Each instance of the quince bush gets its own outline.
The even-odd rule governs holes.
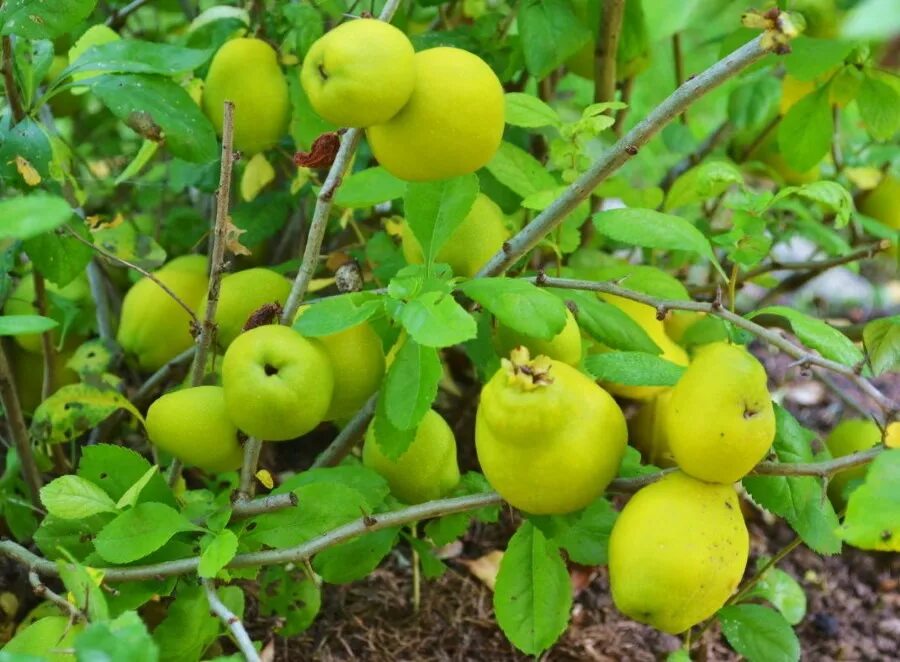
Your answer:
[[[573,600],[568,563],[609,567],[609,592],[621,616],[685,638],[682,660],[720,636],[747,660],[799,660],[805,600],[798,581],[757,555],[773,541],[749,541],[781,517],[814,552],[838,555],[843,547],[900,552],[896,480],[900,465],[900,408],[884,387],[900,369],[896,247],[900,216],[900,79],[891,68],[889,25],[875,2],[770,2],[672,8],[650,0],[300,2],[210,6],[190,17],[191,4],[21,0],[0,5],[4,73],[0,120],[0,437],[0,552],[31,578],[41,599],[3,587],[0,658],[144,660],[262,658],[241,625],[245,615],[265,614],[275,634],[294,636],[314,624],[328,586],[365,579],[392,553],[409,560],[414,610],[422,581],[445,571],[440,549],[495,522],[506,503],[518,525],[491,580],[496,621],[516,649],[536,657],[554,645],[568,626]],[[831,429],[809,429],[791,391],[794,378],[826,379],[837,372],[840,418]],[[862,284],[852,296],[827,272]],[[220,140],[230,131],[235,153],[222,154]],[[605,52],[610,27],[618,50]]]

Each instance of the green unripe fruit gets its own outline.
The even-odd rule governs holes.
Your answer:
[[[315,338],[325,350],[332,368],[334,377],[334,389],[332,399],[324,420],[333,421],[341,421],[354,415],[377,390],[384,376],[386,360],[381,339],[367,321],[339,332]],[[310,306],[304,306],[298,312],[296,319],[300,317]]]
[[[219,472],[237,469],[242,463],[243,453],[238,437],[238,430],[229,417],[223,388],[215,386],[200,386],[167,393],[159,398],[149,407],[146,418],[146,429],[151,442],[188,465],[195,466],[211,472]]]
[[[412,44],[403,32],[386,22],[375,19],[360,19],[345,22],[327,33],[310,47],[303,62],[300,80],[314,110],[322,117],[333,124],[345,127],[365,127],[386,122],[399,112],[409,99],[415,85],[414,52]]]
[[[489,66],[476,55],[457,48],[441,47],[417,52],[414,57],[415,85],[408,103],[388,122],[367,128],[367,139],[376,158],[383,167],[396,177],[410,181],[430,181],[449,178],[474,172],[489,162],[499,147],[502,139],[505,109],[504,92],[499,80]]]
[[[267,441],[281,441],[296,438],[310,431],[323,421],[330,405],[334,386],[334,374],[326,352],[318,340],[305,338],[291,328],[278,325],[257,327],[240,335],[230,344],[222,363],[222,381],[229,415],[238,428],[247,434]]]
[[[194,341],[191,332],[191,318],[187,311],[156,283],[145,277],[132,286],[123,299],[117,341],[126,352],[136,356],[140,367],[148,371],[156,370],[192,345]],[[180,298],[183,303],[196,313],[208,287],[208,279],[205,272],[200,266],[206,260],[200,256],[190,256],[190,259],[176,259],[153,274]]]
[[[742,578],[749,554],[749,538],[735,491],[730,485],[704,483],[678,471],[636,492],[616,519],[609,541],[609,569],[611,593],[616,607],[630,618],[671,634],[677,634],[710,617],[723,606]]]
[[[215,319],[218,326],[217,335],[217,343],[223,349],[227,348],[242,331],[249,317],[262,306],[276,302],[283,306],[291,290],[291,281],[270,269],[260,268],[253,268],[226,275],[221,282],[219,299]],[[205,312],[207,300],[204,296],[199,308],[200,312]]]
[[[890,227],[900,230],[900,179],[887,174],[876,187],[864,195],[859,206],[859,210],[866,215],[871,217]]]
[[[882,440],[882,433],[872,420],[851,419],[841,421],[831,432],[826,439],[825,443],[832,456],[837,458],[857,452],[866,450],[880,444]],[[869,466],[863,465],[839,472],[832,477],[828,485],[828,494],[833,503],[840,507],[846,504],[845,491],[851,482],[863,479]]]
[[[561,332],[549,340],[543,340],[525,335],[501,324],[497,325],[493,337],[493,342],[496,352],[502,357],[508,356],[516,347],[525,346],[533,356],[544,355],[561,362],[576,366],[580,363],[582,354],[582,346],[580,329],[573,314],[567,308],[566,313],[566,322]]]
[[[56,320],[61,325],[51,331],[53,346],[59,346],[61,327],[65,321],[62,312],[53,310],[51,296],[58,296],[78,305],[83,311],[82,315],[93,317],[94,309],[89,287],[85,277],[79,276],[64,287],[60,288],[45,279],[45,292],[48,316]],[[22,277],[15,289],[11,293],[4,307],[4,315],[39,315],[35,302],[34,275],[30,273]],[[42,353],[41,334],[25,334],[14,336],[15,342],[28,352]],[[82,338],[67,333],[68,344],[79,344]]]
[[[274,146],[287,131],[290,117],[290,108],[288,87],[278,61],[276,52],[264,41],[251,38],[237,38],[226,42],[216,53],[212,60],[205,82],[201,106],[221,137],[222,131],[224,101],[228,100],[234,102],[234,147],[249,156]]]
[[[376,441],[374,425],[370,425],[365,438],[362,455],[364,465],[373,469],[386,479],[395,497],[407,504],[415,504],[441,498],[454,489],[460,480],[457,458],[456,442],[452,431],[443,418],[433,410],[428,410],[416,430],[415,438],[403,454],[395,460],[386,456]]]
[[[510,234],[505,224],[503,213],[499,206],[486,196],[479,193],[466,217],[450,236],[435,256],[435,262],[450,264],[454,275],[471,278],[496,253],[500,250]],[[407,223],[403,222],[401,238],[404,258],[411,264],[420,264],[425,261],[421,246]]]

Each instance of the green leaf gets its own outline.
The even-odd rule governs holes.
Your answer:
[[[404,206],[407,223],[421,246],[428,265],[432,264],[438,252],[464,220],[471,209],[479,190],[478,177],[473,174],[431,182],[409,184],[404,199]]]
[[[212,54],[212,49],[199,50],[163,43],[143,41],[134,39],[121,39],[90,47],[63,71],[59,77],[65,78],[72,73],[88,71],[92,76],[107,73],[159,74],[169,76],[192,71],[207,62]],[[85,84],[83,79],[79,84]]]
[[[152,159],[155,155],[159,147],[159,143],[145,139],[137,153],[125,168],[116,178],[113,183],[117,186],[136,177],[140,172]]]
[[[33,193],[26,196],[22,196],[0,201],[0,239],[11,239],[26,240],[51,231],[68,221],[72,215],[72,211],[68,203],[60,197],[41,193]]]
[[[827,39],[814,38],[801,35],[791,41],[791,52],[784,58],[785,68],[790,75],[798,79],[806,81],[812,80],[841,64],[854,48],[854,44],[850,42]]]
[[[159,658],[159,650],[137,612],[128,611],[109,622],[91,622],[75,640],[75,654],[77,660],[99,662],[106,660],[129,660],[129,662],[156,662]]]
[[[421,565],[423,576],[428,579],[434,579],[443,575],[448,567],[436,556],[434,547],[428,541],[421,538],[416,538],[404,532],[402,537],[409,543],[411,547],[418,555],[418,560]]]
[[[661,350],[642,327],[626,313],[617,307],[602,300],[590,292],[567,291],[564,295],[566,299],[573,301],[577,310],[575,315],[580,327],[589,333],[594,339],[608,347],[616,350],[642,352],[653,354],[660,354]]]
[[[376,443],[388,457],[396,458],[401,456],[409,447],[416,435],[416,428],[411,428],[404,430],[398,428],[392,423],[387,415],[384,391],[379,391],[375,414],[372,425]]]
[[[334,202],[337,206],[345,208],[363,208],[370,207],[402,197],[406,191],[407,183],[393,176],[382,167],[378,166],[354,173],[345,179],[335,195]]]
[[[747,80],[734,87],[728,98],[728,118],[737,131],[761,127],[776,109],[781,95],[781,86],[777,78],[770,75],[769,71],[765,71],[763,75]]]
[[[29,39],[52,39],[70,31],[90,15],[98,0],[6,0],[0,8],[0,35],[16,35]]]
[[[789,187],[781,190],[772,200],[772,205],[789,196],[794,195],[819,203],[836,214],[837,227],[842,227],[848,224],[851,214],[854,209],[853,197],[848,190],[837,182],[827,181],[818,181],[797,187]]]
[[[835,554],[841,551],[841,542],[835,532],[839,523],[838,518],[831,503],[825,494],[824,485],[820,479],[810,476],[751,476],[743,478],[743,485],[754,501],[773,514],[784,517],[810,548],[821,554]],[[812,462],[815,458],[810,446],[814,435],[799,424],[784,408],[775,405],[776,435],[773,447],[780,463]]]
[[[402,430],[412,429],[416,427],[430,408],[437,394],[438,384],[444,374],[437,349],[421,345],[411,339],[407,339],[402,345],[388,371],[384,384],[385,411],[392,424]]]
[[[551,293],[521,279],[498,277],[474,279],[460,284],[459,289],[466,295],[478,303],[496,317],[499,322],[512,329],[528,336],[549,341],[561,332],[566,322],[566,308],[562,301]]]
[[[571,4],[562,0],[525,0],[520,8],[517,22],[527,71],[540,80],[566,61],[591,39],[591,32],[573,12]]]
[[[713,265],[726,279],[727,277],[716,259],[709,242],[702,232],[681,217],[645,209],[624,208],[600,212],[592,218],[598,232],[616,241],[631,245],[672,250],[683,250],[697,253],[709,259]]]
[[[507,638],[520,650],[529,655],[537,655],[550,647],[560,637],[567,627],[572,601],[572,591],[569,575],[556,544],[546,539],[543,533],[530,522],[525,521],[510,540],[497,576],[494,597],[494,610],[497,621]]]
[[[848,503],[846,516],[838,534],[850,544],[861,549],[883,551],[900,551],[900,492],[897,488],[900,483],[900,448],[880,453],[868,468],[863,484],[851,493]]]
[[[803,344],[816,350],[825,357],[848,366],[854,366],[863,361],[864,357],[859,349],[854,345],[852,341],[839,331],[825,322],[811,317],[792,308],[784,306],[769,306],[752,312],[748,317],[752,319],[760,315],[778,315],[788,320],[794,332]]]
[[[153,466],[143,457],[134,451],[126,447],[108,444],[99,444],[84,447],[77,471],[77,475],[103,488],[113,501],[119,501],[146,475],[150,473],[150,479],[137,497],[136,503],[151,501],[160,502],[173,507],[178,506],[175,498],[165,480],[158,471],[152,472]]]
[[[183,662],[200,660],[204,652],[218,636],[224,627],[218,617],[211,612],[206,594],[202,587],[195,583],[184,582],[180,586],[175,600],[168,605],[164,620],[153,630],[153,637],[160,650],[160,662]],[[240,618],[243,611],[243,593],[236,585],[218,588],[219,597],[226,606]]]
[[[739,169],[730,162],[721,160],[712,160],[691,168],[675,180],[667,195],[664,208],[667,211],[713,198],[721,194],[733,185],[738,184],[743,184],[743,177]]]
[[[609,501],[601,497],[580,512],[561,516],[556,516],[565,522],[564,529],[553,537],[553,541],[566,551],[570,559],[577,563],[593,566],[604,565],[608,562],[608,549],[609,537],[618,514]]]
[[[143,418],[133,404],[117,391],[111,388],[103,389],[84,383],[63,386],[39,405],[34,414],[31,426],[32,437],[37,441],[45,443],[59,443],[72,440],[100,423],[118,409],[126,409],[143,423]]]
[[[473,338],[478,334],[475,320],[448,294],[433,291],[422,294],[403,306],[398,318],[414,341],[426,346],[439,348],[451,346]]]
[[[900,32],[900,16],[896,11],[894,0],[863,0],[847,13],[841,28],[841,36],[848,39],[853,39],[879,41],[886,40]]]
[[[302,314],[296,318],[292,327],[305,337],[318,337],[331,335],[356,326],[370,319],[383,309],[383,304],[380,296],[364,292],[356,292],[329,297],[302,309]]]
[[[592,354],[585,359],[585,368],[596,379],[613,383],[634,386],[674,386],[686,369],[656,355],[640,352],[609,352],[607,353]]]
[[[546,126],[558,126],[561,120],[557,112],[542,100],[530,94],[515,92],[510,92],[505,95],[505,119],[507,124],[525,128],[536,128]]]
[[[178,532],[197,530],[186,518],[173,508],[161,503],[148,502],[139,504],[132,509],[120,514],[102,529],[94,541],[95,548],[103,559],[112,563],[129,563],[142,558],[161,548]]]
[[[301,633],[312,625],[321,607],[321,591],[316,582],[295,569],[289,570],[279,566],[271,566],[263,569],[260,579],[260,589],[258,597],[260,609],[263,616],[273,616],[285,622],[277,631],[280,636],[289,637]]]
[[[805,172],[815,166],[829,151],[833,136],[833,118],[829,101],[827,88],[820,89],[800,99],[786,114],[779,125],[777,137],[779,151],[784,157],[790,167],[800,172]]]
[[[120,509],[128,507],[132,507],[136,505],[143,490],[147,485],[158,473],[158,466],[152,466],[130,487],[126,491],[116,503],[116,508]]]
[[[336,527],[359,518],[369,510],[364,496],[356,490],[339,483],[312,483],[293,490],[299,501],[298,507],[265,514],[254,517],[242,540],[275,548],[284,548],[296,545],[328,532]]]
[[[900,129],[900,95],[897,90],[889,84],[869,73],[864,77],[856,99],[860,114],[870,135],[876,140],[887,141]]]
[[[863,336],[864,344],[872,370],[873,374],[877,376],[887,372],[900,370],[900,314],[895,316],[874,320],[868,323],[863,329]]]
[[[47,653],[49,649],[64,646],[71,645],[73,638],[71,622],[68,616],[46,616],[22,627],[0,650],[0,662],[47,662],[48,658]],[[56,660],[66,660],[62,655],[56,656]]]
[[[94,244],[117,257],[136,264],[149,271],[154,271],[166,261],[166,251],[150,236],[139,231],[132,222],[124,222],[114,227],[91,231]]]
[[[223,529],[204,546],[201,552],[198,573],[201,578],[213,579],[234,557],[238,548],[238,538],[230,529]]]
[[[792,576],[785,572],[773,567],[766,571],[753,588],[745,597],[746,599],[761,598],[768,600],[781,614],[790,625],[798,625],[805,616],[807,607],[807,599],[802,587]]]
[[[528,152],[508,142],[502,142],[498,150],[492,159],[485,167],[497,180],[522,198],[550,189],[558,188],[558,183],[542,164]]]
[[[42,520],[40,526],[34,535],[34,541],[41,553],[47,558],[53,560],[64,558],[67,562],[72,557],[79,559],[85,559],[95,552],[92,542],[97,533],[110,521],[115,517],[112,513],[102,513],[88,518],[76,520],[65,520],[49,515]]]
[[[334,467],[310,469],[296,474],[283,481],[272,493],[277,494],[291,492],[302,486],[322,482],[342,484],[359,492],[364,496],[370,509],[374,510],[382,506],[390,491],[387,481],[378,473],[360,463],[348,464],[346,459],[344,464]]]
[[[388,528],[366,534],[322,551],[313,560],[313,569],[327,582],[333,584],[343,584],[362,579],[371,574],[381,561],[392,549],[400,528]]]
[[[5,185],[13,182],[25,184],[24,179],[17,168],[21,159],[25,159],[37,172],[43,181],[51,177],[51,166],[54,175],[59,176],[58,167],[58,158],[54,160],[54,151],[45,128],[27,117],[11,128],[0,130],[0,176],[6,180]]]
[[[760,605],[743,604],[735,606],[724,607],[717,612],[717,617],[721,625],[723,633],[731,646],[749,662],[796,661],[800,659],[800,643],[794,631],[783,617],[778,612]]]
[[[32,238],[24,242],[23,247],[37,270],[48,280],[60,287],[64,287],[84,272],[93,255],[93,249],[73,237],[67,232],[60,234],[49,232]],[[68,227],[84,238],[88,238],[88,232],[83,223],[79,221],[71,223]]]
[[[57,327],[60,324],[55,320],[50,318],[37,315],[0,315],[0,336],[9,336],[24,335],[44,332]]]
[[[105,621],[109,619],[109,606],[96,575],[92,575],[88,568],[83,565],[62,559],[57,559],[56,566],[69,598],[74,605],[85,613],[90,621]]]
[[[93,483],[75,475],[66,475],[55,479],[40,490],[40,498],[49,514],[62,519],[80,519],[104,512],[116,512],[117,506],[104,490]]]
[[[169,79],[157,76],[137,74],[102,75],[90,81],[92,91],[110,111],[143,136],[158,141],[162,138],[173,155],[188,161],[199,163],[209,163],[218,157],[218,144],[213,126],[184,89]]]

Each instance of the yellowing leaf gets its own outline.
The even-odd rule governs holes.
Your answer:
[[[397,237],[401,235],[404,221],[402,217],[394,216],[385,220],[384,224],[386,233],[390,236]]]
[[[234,255],[251,255],[251,251],[240,242],[240,235],[247,231],[234,225],[230,217],[225,220],[225,233],[226,249]]]
[[[316,292],[324,289],[334,284],[335,280],[334,278],[318,278],[316,279],[312,279],[308,287],[308,292]]]
[[[294,195],[309,181],[311,174],[310,168],[304,167],[298,167],[297,172],[290,186],[290,193]]]
[[[263,153],[257,153],[249,161],[243,173],[240,184],[241,195],[244,200],[249,202],[256,198],[260,191],[273,181],[275,177],[275,171]]]
[[[109,385],[96,386],[86,383],[65,385],[39,405],[34,414],[31,426],[31,434],[35,441],[47,443],[60,443],[72,440],[96,426],[118,409],[126,409],[143,423],[143,418],[140,413],[128,399]]]
[[[255,474],[260,483],[268,489],[272,489],[274,486],[274,481],[272,476],[269,471],[262,469]]]
[[[476,578],[480,580],[484,585],[492,591],[494,590],[497,576],[504,552],[500,550],[494,550],[477,559],[469,560],[460,560]]]
[[[15,156],[15,162],[16,168],[19,173],[27,185],[32,186],[38,185],[42,180],[41,176],[28,160],[21,156]]]
[[[844,173],[853,184],[862,190],[869,190],[873,189],[878,185],[882,178],[882,173],[879,168],[871,167],[849,167],[844,169]]]

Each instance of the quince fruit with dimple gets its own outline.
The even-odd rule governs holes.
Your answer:
[[[574,315],[566,308],[566,324],[560,332],[550,340],[534,338],[514,330],[502,324],[498,324],[493,335],[493,345],[499,355],[506,356],[517,347],[522,346],[526,347],[532,355],[543,355],[570,365],[576,366],[580,363],[582,354],[582,343],[580,330]]]

